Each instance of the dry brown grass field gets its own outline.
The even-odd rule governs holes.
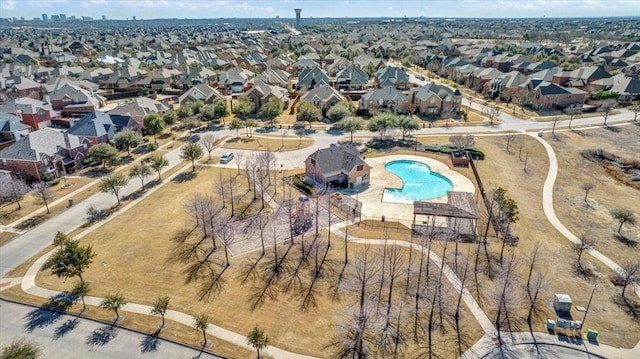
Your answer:
[[[199,300],[200,283],[185,284],[185,264],[175,260],[177,253],[176,242],[172,239],[190,228],[189,220],[182,206],[195,191],[205,191],[210,188],[216,169],[208,168],[199,170],[195,179],[181,183],[171,182],[136,206],[133,210],[123,214],[81,240],[92,245],[97,255],[85,276],[94,288],[91,295],[100,296],[119,290],[132,302],[150,304],[156,295],[170,295],[173,309],[193,314],[204,310],[210,314],[214,323],[244,335],[257,323],[263,328],[272,340],[273,345],[296,352],[325,357],[336,334],[335,323],[348,304],[354,301],[350,294],[333,295],[332,280],[336,280],[335,273],[322,280],[315,298],[316,305],[301,311],[301,292],[293,290],[288,293],[281,293],[253,310],[249,298],[255,284],[250,281],[243,284],[239,279],[244,268],[255,260],[259,252],[232,259],[231,265],[224,275],[225,280],[224,291],[208,300]],[[38,285],[66,291],[71,283],[65,283],[45,272],[38,276]],[[479,338],[481,331],[472,316],[464,309],[465,332],[471,339],[469,345]],[[337,262],[342,258],[344,250],[343,239],[333,235],[333,242],[327,259],[328,263]],[[352,257],[362,249],[361,245],[349,244]],[[450,341],[453,334],[450,330],[443,338],[442,343]],[[245,187],[243,177],[237,182],[239,188]],[[222,261],[223,255],[219,251],[216,255],[216,261]],[[234,171],[227,171],[226,175],[233,175]],[[158,202],[172,205],[158,206]],[[439,351],[446,352],[447,348],[441,347]],[[397,292],[404,292],[399,285]],[[121,231],[116,228],[128,228]],[[408,256],[405,249],[403,256]]]
[[[551,137],[547,140],[554,148],[558,158],[559,170],[554,200],[557,214],[562,222],[575,234],[579,236],[585,233],[595,242],[595,248],[620,264],[626,261],[640,260],[640,225],[633,226],[625,224],[620,232],[628,238],[629,242],[624,243],[615,236],[619,222],[611,216],[610,211],[617,208],[625,208],[636,212],[636,217],[640,222],[640,191],[620,182],[607,173],[603,165],[588,160],[581,156],[580,151],[600,148],[629,160],[638,160],[640,151],[640,127],[635,125],[618,126],[612,130],[603,128],[595,129],[558,132],[556,138]],[[584,201],[585,191],[581,188],[584,183],[592,183],[595,187],[590,191],[586,202]]]

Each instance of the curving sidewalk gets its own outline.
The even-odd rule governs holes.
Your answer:
[[[565,227],[556,215],[553,202],[553,193],[555,181],[558,173],[558,162],[554,151],[550,144],[541,137],[530,133],[526,133],[542,144],[547,152],[549,160],[549,170],[543,186],[543,206],[544,212],[549,222],[566,238],[575,244],[582,243],[580,239]],[[623,269],[611,259],[595,249],[591,248],[587,252],[595,258],[617,273],[624,273]],[[632,284],[635,293],[640,297],[640,285]]]

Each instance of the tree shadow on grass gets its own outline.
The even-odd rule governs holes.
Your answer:
[[[55,340],[59,339],[63,337],[68,333],[75,329],[76,328],[80,321],[77,317],[72,319],[68,319],[67,321],[57,328],[55,330],[53,338]]]
[[[197,176],[197,172],[194,172],[193,171],[189,172],[181,173],[175,177],[172,181],[176,182],[177,183],[182,183],[190,181],[196,178]]]
[[[26,321],[25,328],[26,332],[31,332],[36,329],[45,327],[57,322],[66,310],[70,307],[72,302],[70,301],[68,296],[64,293],[61,293],[51,298],[39,308],[37,308],[30,312],[25,317]]]
[[[612,297],[612,301],[622,309],[636,321],[640,321],[640,302],[639,302],[632,298],[624,297],[620,294],[617,294]],[[629,292],[629,287],[626,291]]]
[[[160,342],[159,337],[160,329],[159,329],[155,331],[155,332],[148,335],[143,338],[140,343],[140,347],[141,353],[148,353],[157,351]]]
[[[612,132],[617,133],[621,132],[623,130],[620,127],[616,126],[612,126],[606,125],[604,128]]]
[[[591,135],[588,132],[588,131],[579,130],[575,129],[571,129],[571,132],[582,137],[588,137]]]
[[[94,347],[103,346],[107,344],[116,337],[117,331],[113,324],[109,324],[101,327],[97,328],[91,333],[89,335],[86,340],[86,344],[90,345]]]
[[[615,232],[614,236],[617,240],[629,247],[636,247],[638,244],[638,242],[622,234],[616,233]]]

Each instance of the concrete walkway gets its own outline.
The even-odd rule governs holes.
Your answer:
[[[564,226],[557,216],[555,212],[553,200],[553,194],[555,181],[558,173],[558,163],[557,158],[553,149],[549,143],[541,137],[528,133],[532,137],[542,144],[547,152],[549,160],[549,170],[543,186],[543,206],[544,212],[549,222],[566,238],[575,244],[580,244],[581,240]],[[600,252],[590,247],[588,253],[595,258],[617,273],[624,273],[624,271],[620,266]],[[634,283],[632,286],[636,294],[640,297],[640,285]]]

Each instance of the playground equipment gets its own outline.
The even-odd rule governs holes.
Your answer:
[[[296,203],[295,209],[292,211],[291,218],[294,219],[293,224],[293,230],[295,234],[300,234],[307,230],[307,229],[311,227],[312,221],[313,216],[310,210],[310,201],[309,197],[305,195],[301,195]]]

